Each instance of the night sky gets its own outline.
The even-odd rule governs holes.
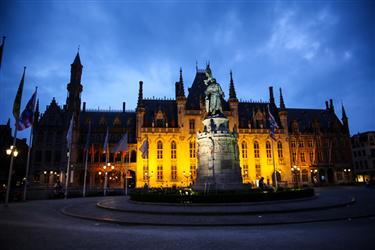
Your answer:
[[[134,110],[136,106],[139,80],[144,80],[144,97],[174,98],[174,84],[178,80],[180,67],[182,67],[186,93],[194,78],[196,65],[202,69],[209,60],[214,75],[228,97],[229,73],[232,69],[238,98],[242,100],[268,100],[268,86],[273,86],[276,91],[282,86],[286,107],[324,109],[326,99],[333,98],[337,116],[341,119],[341,102],[345,106],[352,134],[375,129],[375,5],[373,1],[220,1],[161,1],[154,3],[146,1],[10,1],[2,0],[0,4],[0,36],[7,36],[0,75],[0,123],[5,124],[10,116],[13,125],[12,106],[24,66],[27,66],[25,85],[22,102],[22,110],[37,85],[38,87],[41,111],[55,98],[61,107],[65,102],[67,94],[66,86],[70,78],[70,67],[79,46],[83,70],[82,83],[84,87],[81,100],[87,102],[86,108],[120,110],[125,100],[128,109]],[[29,130],[20,134],[20,137],[28,137]]]

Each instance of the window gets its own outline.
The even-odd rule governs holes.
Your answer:
[[[303,152],[300,153],[301,162],[305,162],[305,153]]]
[[[157,159],[162,159],[163,157],[163,145],[161,141],[158,141],[157,144]]]
[[[191,141],[189,144],[189,148],[190,158],[196,158],[196,148],[195,141]]]
[[[283,158],[283,154],[282,143],[280,140],[277,144],[278,150],[278,158]]]
[[[190,169],[191,177],[194,178],[196,177],[196,163],[195,162],[191,162],[190,167]]]
[[[173,181],[177,180],[177,166],[176,165],[172,165],[171,168],[171,178]]]
[[[255,167],[256,173],[256,177],[258,180],[261,176],[261,165],[260,164],[256,164]]]
[[[171,159],[176,159],[176,145],[175,141],[172,141],[171,144]]]
[[[323,161],[323,159],[322,152],[318,152],[318,159],[319,161]]]
[[[314,152],[310,152],[310,162],[313,163],[315,161],[314,156]]]
[[[135,163],[136,161],[136,152],[137,151],[133,150],[132,149],[130,157],[130,161],[131,163]],[[148,154],[147,157],[145,158],[148,158]]]
[[[50,150],[48,150],[46,151],[45,152],[45,162],[49,163],[50,161],[51,163],[52,153]]]
[[[158,165],[157,168],[157,180],[159,181],[163,180],[163,167],[162,165]]]
[[[311,140],[308,141],[308,146],[309,148],[313,147],[313,141]]]
[[[194,119],[190,119],[189,122],[189,129],[194,131],[195,129],[195,120]]]
[[[296,162],[296,152],[292,152],[292,161],[295,162]]]
[[[148,171],[147,160],[144,160],[143,165],[143,180],[148,182],[149,180],[149,175],[150,173]]]
[[[308,171],[305,169],[303,169],[302,172],[302,182],[308,182]]]
[[[267,158],[271,158],[272,157],[271,152],[271,145],[269,141],[267,141],[266,144],[266,152]]]
[[[256,140],[254,143],[254,158],[259,158],[259,144]]]
[[[304,141],[300,140],[299,143],[299,147],[304,147]]]
[[[249,176],[248,169],[248,165],[246,164],[244,165],[243,166],[243,176],[244,178],[248,178]]]
[[[244,140],[241,145],[241,149],[242,153],[241,151],[242,155],[242,158],[246,159],[247,157],[247,144]]]
[[[61,151],[55,151],[54,154],[54,161],[55,163],[59,163],[61,160]]]
[[[291,147],[294,148],[296,147],[296,143],[293,139],[293,141],[291,141]]]
[[[42,158],[42,151],[38,150],[35,152],[35,162],[41,162]]]

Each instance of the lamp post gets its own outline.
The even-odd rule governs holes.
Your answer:
[[[316,178],[318,171],[317,169],[312,170],[314,169],[312,169],[310,170],[311,174],[311,177],[313,184],[317,184],[318,180],[317,182],[317,176]]]
[[[19,152],[17,150],[15,146],[15,138],[14,140],[14,145],[11,145],[9,149],[6,149],[6,154],[10,156],[11,157],[10,164],[8,179],[8,183],[6,192],[5,205],[6,206],[8,206],[9,196],[10,192],[11,180],[12,173],[13,163],[14,158],[17,157]]]
[[[103,166],[104,174],[104,196],[106,196],[107,191],[108,175],[108,171],[114,170],[115,167],[109,163],[107,163],[107,164]]]
[[[192,173],[191,172],[187,173],[184,171],[183,172],[184,177],[188,178],[187,179],[187,186],[189,186],[189,178],[191,178]]]
[[[299,186],[299,181],[300,175],[299,177],[300,173],[300,168],[294,165],[291,169],[292,173],[294,177],[294,183],[296,187],[296,185]]]
[[[150,179],[153,174],[153,171],[151,171],[150,174],[147,172],[145,172],[145,175],[144,173],[146,180],[148,188],[150,185]]]
[[[350,181],[350,174],[351,170],[349,167],[348,169],[344,169],[344,174],[346,182],[349,183]]]

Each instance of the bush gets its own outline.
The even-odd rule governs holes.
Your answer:
[[[190,189],[182,189],[178,190],[168,189],[149,189],[151,190],[139,189],[133,190],[130,194],[130,198],[134,201],[164,203],[225,203],[248,202],[271,201],[277,200],[296,199],[314,196],[314,189],[310,188],[304,188],[302,189],[285,189],[276,191],[272,190],[265,190],[257,189],[247,190],[225,191],[220,190],[208,193],[196,192]]]

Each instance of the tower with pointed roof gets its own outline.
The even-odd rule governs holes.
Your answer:
[[[231,129],[236,130],[237,130],[238,124],[237,125],[238,117],[238,102],[239,104],[237,97],[234,84],[232,70],[230,72],[229,97],[228,101],[231,114],[229,117],[229,125]]]
[[[71,65],[71,72],[70,81],[67,85],[68,94],[66,102],[66,108],[69,113],[75,113],[77,118],[78,117],[80,112],[81,98],[81,93],[83,89],[81,82],[82,70],[83,66],[82,66],[79,54],[79,52],[77,52],[76,56],[72,64]]]
[[[287,112],[284,101],[283,97],[282,90],[283,89],[279,88],[280,98],[280,103],[279,114],[281,125],[287,135],[288,132],[288,125],[287,116]]]
[[[342,119],[344,129],[343,129],[345,134],[349,136],[350,136],[350,132],[349,128],[348,117],[347,117],[345,109],[343,103],[342,106],[342,117],[341,121]]]

